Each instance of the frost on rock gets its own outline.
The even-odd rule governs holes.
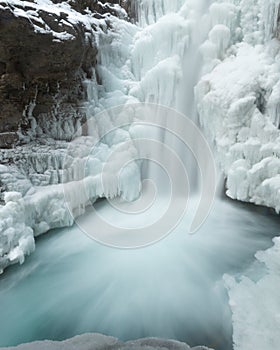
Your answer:
[[[280,326],[280,303],[279,296],[280,280],[279,273],[280,265],[279,261],[280,247],[280,238],[274,238],[275,246],[266,251],[258,252],[256,256],[258,262],[256,268],[253,267],[250,272],[249,277],[243,276],[239,281],[229,276],[225,276],[225,282],[227,287],[230,300],[230,305],[233,315],[233,333],[234,349],[239,350],[252,350],[275,349],[279,347],[280,338],[280,334],[279,330]],[[263,270],[260,277],[260,270]],[[263,265],[262,269],[259,265]]]
[[[279,1],[244,1],[216,2],[212,4],[209,11],[213,28],[210,30],[208,38],[201,48],[205,63],[203,70],[204,74],[196,87],[196,98],[200,121],[207,136],[212,141],[217,152],[217,160],[227,179],[227,195],[232,198],[261,205],[272,207],[280,211],[279,181],[280,167],[279,159],[280,141],[279,123],[280,113],[279,101],[280,91],[280,42],[277,38],[277,32],[279,25]]]

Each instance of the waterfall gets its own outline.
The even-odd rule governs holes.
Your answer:
[[[210,27],[208,10],[209,2],[205,0],[174,1],[166,0],[138,1],[138,21],[137,26],[114,17],[110,24],[110,32],[99,35],[99,53],[95,79],[86,82],[89,100],[86,106],[88,118],[87,129],[98,148],[83,161],[88,165],[86,175],[92,179],[77,184],[77,193],[84,193],[84,198],[89,197],[89,201],[94,200],[99,196],[111,199],[120,196],[117,206],[124,210],[122,200],[138,200],[136,206],[147,202],[145,198],[153,199],[152,193],[156,193],[159,200],[165,199],[166,221],[172,210],[174,217],[160,225],[154,229],[149,242],[156,240],[171,228],[171,223],[176,224],[186,209],[190,192],[192,194],[201,193],[201,199],[198,206],[190,231],[195,231],[207,217],[213,200],[215,189],[215,165],[211,151],[199,127],[194,95],[194,88],[200,76],[202,65],[202,58],[200,47],[207,37]],[[70,193],[67,199],[70,209],[77,200],[75,195]],[[131,212],[132,205],[127,205],[125,211]],[[160,217],[164,217],[154,205],[155,209]],[[139,198],[141,187],[143,200]],[[105,224],[106,232],[111,230]],[[126,244],[131,244],[128,236]],[[102,229],[98,234],[102,238]],[[140,179],[140,172],[142,176],[142,185]],[[65,186],[67,194],[69,186]]]
[[[161,106],[167,106],[181,113],[198,125],[197,111],[195,105],[194,88],[198,81],[202,66],[202,59],[200,51],[200,47],[206,38],[209,28],[209,21],[206,14],[210,2],[204,0],[194,1],[139,1],[139,25],[143,28],[136,37],[135,43],[132,52],[132,70],[138,82],[131,93],[141,101],[155,103]],[[187,146],[169,131],[176,129],[174,124],[176,118],[169,114],[169,118],[161,114],[162,123],[165,127],[158,131],[156,138],[173,149],[183,162],[189,178],[190,186],[192,193],[198,189],[198,165]],[[156,183],[160,183],[162,176],[162,171],[155,163],[150,162],[143,172],[143,177],[153,177]],[[187,141],[195,147],[197,141],[192,138]],[[165,156],[159,154],[159,158]]]

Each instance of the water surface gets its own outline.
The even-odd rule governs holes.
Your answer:
[[[106,247],[92,240],[82,233],[77,226],[53,231],[38,239],[35,253],[30,256],[23,266],[14,266],[8,269],[0,279],[0,307],[1,313],[0,346],[8,346],[40,339],[63,339],[87,332],[98,332],[118,337],[125,340],[151,336],[178,339],[193,345],[203,344],[223,350],[232,349],[231,334],[231,314],[229,309],[227,296],[222,279],[224,273],[238,275],[248,267],[253,260],[256,251],[270,247],[272,237],[278,234],[280,227],[277,217],[271,216],[264,212],[250,209],[247,205],[237,205],[229,201],[216,200],[213,210],[205,224],[195,235],[187,235],[187,228],[190,223],[190,215],[186,215],[173,233],[156,244],[141,249],[125,250]],[[99,212],[110,217],[112,221],[120,220],[106,201],[96,203]],[[191,200],[190,209],[195,207]]]

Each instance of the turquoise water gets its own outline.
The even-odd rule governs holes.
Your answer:
[[[0,307],[1,313],[0,346],[8,346],[40,339],[63,339],[86,332],[98,332],[118,337],[124,340],[150,336],[179,339],[193,345],[203,344],[224,350],[231,349],[231,318],[226,291],[222,279],[224,273],[237,275],[247,268],[254,259],[254,252],[272,246],[271,238],[279,234],[280,226],[278,218],[261,211],[252,210],[244,205],[236,205],[229,201],[217,200],[210,216],[199,232],[192,236],[185,232],[191,218],[187,214],[173,233],[158,243],[145,248],[130,250],[117,249],[104,246],[88,238],[76,226],[59,230],[54,230],[37,240],[36,252],[28,258],[23,266],[12,266],[0,277]],[[99,212],[111,216],[112,221],[117,220],[106,201],[97,203]]]

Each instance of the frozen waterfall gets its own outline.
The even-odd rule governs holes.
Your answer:
[[[280,212],[279,189],[280,154],[279,141],[280,44],[276,39],[279,34],[279,0],[139,0],[135,2],[138,20],[135,24],[113,16],[107,29],[99,31],[97,37],[99,49],[97,66],[92,78],[84,81],[89,99],[85,105],[87,120],[64,153],[64,169],[60,175],[62,180],[23,199],[13,192],[6,196],[7,204],[1,218],[14,226],[10,232],[18,239],[18,232],[25,232],[18,246],[7,257],[23,263],[24,255],[34,249],[33,230],[35,236],[54,228],[48,235],[38,238],[36,251],[21,268],[14,266],[1,276],[0,299],[3,324],[0,328],[0,347],[43,339],[61,340],[87,332],[97,332],[117,337],[124,341],[147,337],[171,338],[185,342],[191,346],[205,345],[216,350],[272,350],[268,344],[279,345],[278,262],[279,239],[272,240],[280,231],[279,218],[261,206],[259,210],[252,206],[216,196],[210,212],[217,180],[215,164],[227,178],[227,195],[232,198],[272,207]],[[262,313],[256,310],[256,302],[263,297]],[[21,224],[25,207],[29,214],[25,224]],[[16,211],[17,215],[11,222],[11,210]],[[193,225],[196,229],[194,235],[188,235]],[[262,331],[266,326],[268,330],[264,340]],[[56,229],[73,223],[72,228]],[[267,280],[272,285],[277,287],[267,289]],[[63,164],[61,157],[54,161]],[[245,319],[249,315],[250,325]]]

